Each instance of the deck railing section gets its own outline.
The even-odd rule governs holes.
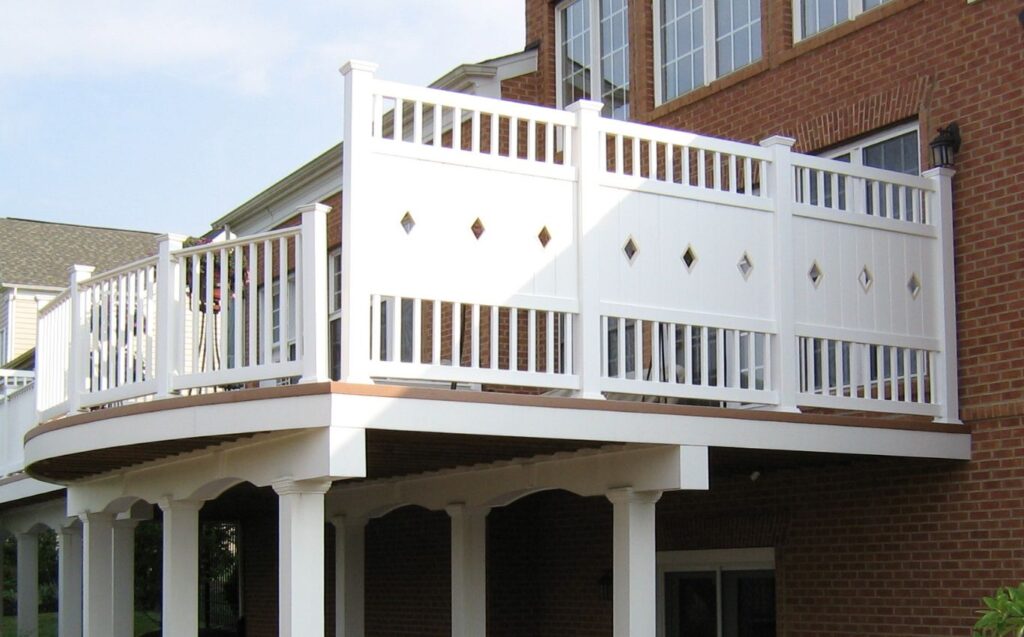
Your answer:
[[[845,162],[804,155],[793,155],[796,212],[814,214],[819,208],[835,212],[872,216],[881,219],[899,220],[919,224],[931,224],[930,195],[934,188],[929,179],[863,166],[855,166]]]
[[[0,477],[23,470],[24,466],[23,439],[25,435],[36,423],[36,415],[35,384],[31,383],[32,372],[24,372],[20,370],[0,370],[0,377],[12,382],[8,387],[11,391],[4,396],[0,386]]]
[[[237,239],[184,248],[181,237],[169,235],[162,238],[159,255],[93,277],[90,266],[73,266],[68,289],[40,310],[37,349],[37,378],[36,406],[41,420],[100,406],[194,392],[223,391],[254,383],[297,377],[309,381],[328,379],[326,355],[316,351],[326,340],[326,206],[317,205],[300,208],[302,225]]]
[[[7,400],[13,396],[34,384],[35,380],[35,372],[30,370],[17,370],[0,368],[0,402]]]

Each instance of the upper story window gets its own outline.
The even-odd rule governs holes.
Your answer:
[[[760,59],[762,55],[761,28],[761,0],[656,0],[655,11],[657,22],[655,47],[658,57],[658,102],[662,103],[700,87],[715,79]]]
[[[880,5],[889,0],[795,0],[794,9],[794,33],[798,35],[797,39],[803,39],[836,25],[851,19],[863,12]]]
[[[627,119],[629,115],[629,56],[627,0],[572,0],[559,5],[556,14],[556,28],[559,40],[558,53],[558,106],[564,107],[582,99],[599,99],[604,105],[602,115],[619,119]]]

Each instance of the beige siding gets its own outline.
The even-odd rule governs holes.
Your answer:
[[[12,338],[12,350],[8,357],[12,359],[35,347],[36,331],[38,308],[36,298],[44,299],[44,303],[54,297],[52,293],[41,294],[25,291],[19,289],[14,299],[13,306],[13,316],[10,322],[13,327]]]

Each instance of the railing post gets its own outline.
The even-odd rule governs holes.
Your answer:
[[[600,218],[600,174],[606,150],[601,146],[599,136],[601,103],[593,101],[579,101],[566,108],[577,117],[572,140],[572,156],[576,164],[576,188],[575,235],[577,258],[577,290],[579,306],[578,324],[574,332],[574,368],[580,379],[579,396],[586,398],[603,399],[600,386],[602,359],[602,339],[606,337],[601,331],[600,287],[598,274],[601,265],[596,233]]]
[[[795,329],[795,265],[793,259],[794,233],[792,211],[794,199],[792,149],[795,139],[783,136],[773,136],[759,142],[761,146],[771,150],[772,158],[768,168],[768,175],[762,177],[762,188],[766,187],[773,202],[775,270],[774,287],[775,318],[777,326],[775,342],[772,347],[772,368],[771,373],[779,398],[777,410],[791,412],[799,411],[796,404],[799,382],[797,340]]]
[[[74,413],[80,410],[81,402],[81,394],[84,388],[85,366],[87,355],[86,347],[88,339],[85,333],[85,309],[81,299],[79,288],[80,284],[90,278],[95,269],[93,266],[79,265],[71,265],[69,278],[70,332],[68,358],[67,386],[68,402],[68,413]]]
[[[373,127],[373,74],[377,68],[375,64],[353,60],[346,63],[341,69],[345,82],[345,115],[343,152],[342,255],[342,322],[340,379],[346,382],[369,383],[370,301],[370,290],[366,284],[368,273],[360,267],[369,261],[360,256],[371,248],[371,237],[365,229],[365,216],[377,213],[364,204],[365,195],[383,184],[373,184],[373,169],[369,164],[370,156],[369,149]]]
[[[184,235],[168,234],[159,238],[159,243],[156,278],[157,282],[157,311],[155,371],[157,398],[166,398],[172,394],[172,380],[177,372],[177,358],[175,354],[175,345],[180,343],[177,335],[180,298],[180,266],[172,260],[172,252],[182,249]]]
[[[932,181],[933,187],[927,209],[929,221],[938,231],[935,260],[940,271],[940,281],[937,287],[935,307],[942,348],[937,354],[932,372],[936,379],[934,387],[937,395],[931,399],[940,405],[941,414],[935,421],[947,423],[961,423],[959,416],[957,340],[956,333],[956,309],[952,180],[956,170],[948,167],[936,167],[921,174]]]
[[[303,370],[301,382],[317,382],[329,380],[328,359],[328,324],[327,237],[327,214],[330,210],[329,206],[317,203],[302,206],[297,210],[301,217],[301,272],[302,360]]]

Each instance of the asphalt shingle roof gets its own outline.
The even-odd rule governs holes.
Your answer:
[[[155,254],[157,250],[157,234],[143,232],[10,218],[0,218],[0,284],[66,287],[68,282],[68,270],[71,265],[78,264],[95,266],[97,273]]]

